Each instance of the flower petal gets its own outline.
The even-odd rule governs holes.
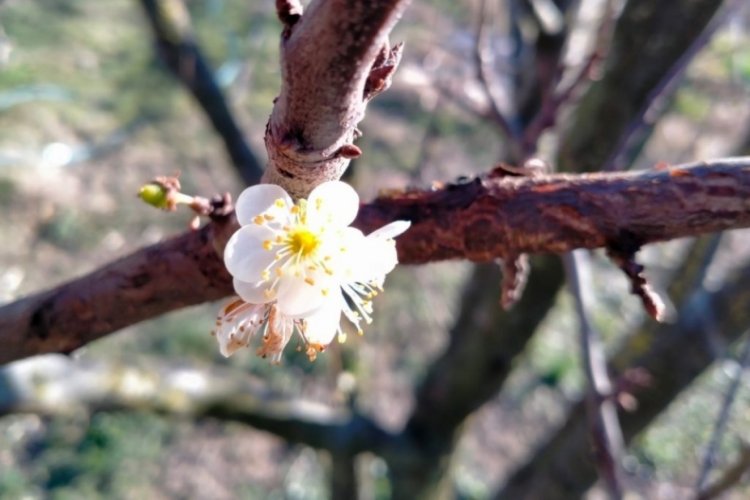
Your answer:
[[[278,185],[268,184],[259,184],[247,188],[240,194],[235,204],[236,218],[242,226],[251,224],[256,216],[274,207],[276,200],[282,199],[287,207],[291,207],[293,204],[292,200],[285,190]]]
[[[410,221],[401,220],[397,220],[382,227],[369,234],[368,237],[386,239],[392,239],[402,234],[410,227],[411,223]]]
[[[339,330],[342,310],[344,299],[339,291],[325,301],[321,307],[312,314],[305,318],[305,339],[311,344],[326,346],[331,343]]]
[[[330,181],[318,185],[310,194],[308,201],[308,220],[310,224],[318,227],[323,226],[344,227],[349,225],[355,218],[359,209],[359,197],[354,189],[346,183],[338,181]]]
[[[266,283],[259,285],[257,285],[239,280],[235,278],[233,282],[235,293],[241,297],[246,302],[253,304],[264,304],[275,300],[276,296],[276,290],[269,287]]]
[[[264,241],[273,239],[275,232],[264,226],[248,225],[241,228],[233,234],[225,248],[224,257],[225,265],[232,276],[244,282],[253,283],[261,282],[261,273],[270,266],[274,260],[275,252],[267,250],[262,246]]]
[[[277,306],[280,312],[288,316],[298,318],[309,314],[319,308],[326,299],[328,293],[338,293],[339,287],[338,283],[325,273],[311,273],[305,278],[286,276],[279,281],[277,297]]]
[[[339,273],[346,282],[353,282],[366,283],[375,282],[381,285],[386,274],[393,270],[398,262],[394,240],[370,236],[364,237],[357,237],[355,233],[349,231],[346,246],[345,269]]]
[[[219,344],[220,353],[227,358],[238,350],[248,345],[252,337],[262,325],[267,305],[249,304],[236,299],[224,305],[217,319],[217,328],[214,333]]]

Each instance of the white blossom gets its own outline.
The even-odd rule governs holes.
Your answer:
[[[398,263],[394,238],[408,229],[409,221],[396,221],[366,236],[359,230],[349,226],[356,216],[360,201],[355,191],[345,183],[333,181],[324,183],[313,190],[307,200],[302,199],[295,203],[281,187],[274,185],[258,185],[246,189],[236,201],[236,214],[242,227],[230,238],[225,251],[225,263],[234,280],[234,287],[243,304],[224,309],[217,322],[217,336],[222,354],[229,355],[241,346],[247,345],[251,336],[263,327],[264,343],[258,354],[271,356],[275,361],[295,330],[300,334],[312,359],[338,336],[343,340],[344,336],[340,322],[342,313],[361,332],[360,322],[370,323],[372,319],[372,299],[382,288],[385,277]]]

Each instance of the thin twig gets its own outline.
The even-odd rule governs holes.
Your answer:
[[[721,288],[708,290],[694,286],[705,274],[704,262],[713,248],[707,238],[702,238],[692,247],[669,288],[678,310],[674,323],[658,323],[648,320],[627,336],[623,344],[610,357],[609,366],[622,377],[639,371],[641,382],[629,384],[628,393],[636,405],[619,413],[620,423],[626,442],[630,442],[647,427],[686,388],[716,359],[715,351],[710,348],[700,316],[707,311],[717,319],[722,342],[732,343],[750,321],[750,293],[747,285],[750,279],[750,265],[746,265],[729,275]],[[589,460],[591,448],[588,429],[585,421],[586,401],[580,401],[571,407],[564,422],[531,457],[510,476],[495,498],[500,499],[536,498],[555,499],[582,498],[597,479],[597,473],[593,463]],[[703,306],[696,314],[696,304]]]
[[[493,65],[494,58],[492,53],[490,36],[487,25],[488,20],[493,19],[489,7],[491,0],[481,0],[475,38],[474,55],[478,79],[489,102],[488,114],[504,134],[511,149],[511,157],[519,158],[518,152],[520,147],[519,135],[503,112],[499,97],[500,87],[496,80]]]
[[[533,154],[540,137],[545,130],[555,126],[562,107],[566,104],[589,82],[606,55],[612,33],[612,28],[615,20],[614,11],[614,0],[607,0],[596,32],[594,45],[591,52],[566,87],[560,89],[556,88],[560,83],[564,74],[564,67],[560,65],[551,83],[549,91],[544,94],[541,108],[530,124],[525,129],[522,141],[523,154],[527,156]]]
[[[735,462],[723,472],[719,478],[713,483],[701,491],[696,498],[696,500],[709,500],[720,496],[735,485],[740,482],[750,469],[750,447],[744,442],[739,456]]]
[[[591,437],[594,446],[595,464],[600,476],[606,483],[611,499],[620,499],[623,495],[623,490],[620,465],[624,446],[622,431],[618,421],[616,405],[612,397],[612,384],[608,375],[606,357],[600,336],[590,324],[587,311],[592,305],[589,291],[591,287],[588,256],[584,251],[578,250],[566,254],[563,259],[570,290],[574,300],[580,328],[580,342],[585,374],[588,380],[587,405],[587,414]]]
[[[717,451],[720,445],[728,424],[729,419],[732,406],[736,398],[744,372],[750,361],[750,332],[747,332],[742,350],[737,360],[737,370],[732,376],[715,423],[713,431],[704,455],[699,475],[695,486],[696,498],[704,498],[705,488],[707,480],[713,466]]]

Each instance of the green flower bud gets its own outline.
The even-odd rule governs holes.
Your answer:
[[[138,195],[144,202],[157,208],[166,209],[169,207],[169,189],[164,186],[157,183],[149,183],[140,188]]]

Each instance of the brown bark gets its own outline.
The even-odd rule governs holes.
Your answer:
[[[575,249],[605,247],[631,249],[649,243],[736,227],[743,227],[750,223],[750,157],[745,157],[648,171],[611,174],[555,175],[532,177],[497,177],[497,171],[461,184],[450,184],[435,190],[398,193],[379,198],[361,209],[356,225],[371,230],[393,220],[412,220],[412,228],[398,240],[400,262],[412,264],[459,258],[482,262],[523,253],[561,253]]]
[[[612,247],[633,250],[644,244],[750,225],[750,156],[638,173],[566,175],[531,177],[498,177],[493,174],[460,184],[449,184],[440,189],[390,194],[362,207],[355,224],[368,232],[394,219],[412,220],[412,227],[397,240],[400,262],[414,264],[457,258],[484,261],[524,252],[559,253],[578,248]],[[36,354],[51,352],[68,352],[118,329],[172,310],[232,294],[231,282],[217,251],[236,224],[230,216],[206,227],[147,248],[81,278],[0,308],[0,363]]]
[[[140,321],[180,308],[221,298],[231,291],[231,281],[213,246],[215,224],[140,250],[87,275],[51,289],[19,300],[0,308],[0,361],[6,362],[36,354],[55,352],[68,353],[102,336]]]
[[[263,178],[264,182],[281,185],[294,197],[304,197],[319,183],[340,178],[352,158],[360,155],[361,151],[353,143],[358,133],[356,126],[364,116],[366,104],[373,96],[387,88],[400,56],[400,46],[390,49],[387,36],[409,1],[404,0],[352,1],[312,1],[300,18],[284,21],[286,25],[281,42],[282,87],[267,126],[265,141],[269,156],[269,164]]]

